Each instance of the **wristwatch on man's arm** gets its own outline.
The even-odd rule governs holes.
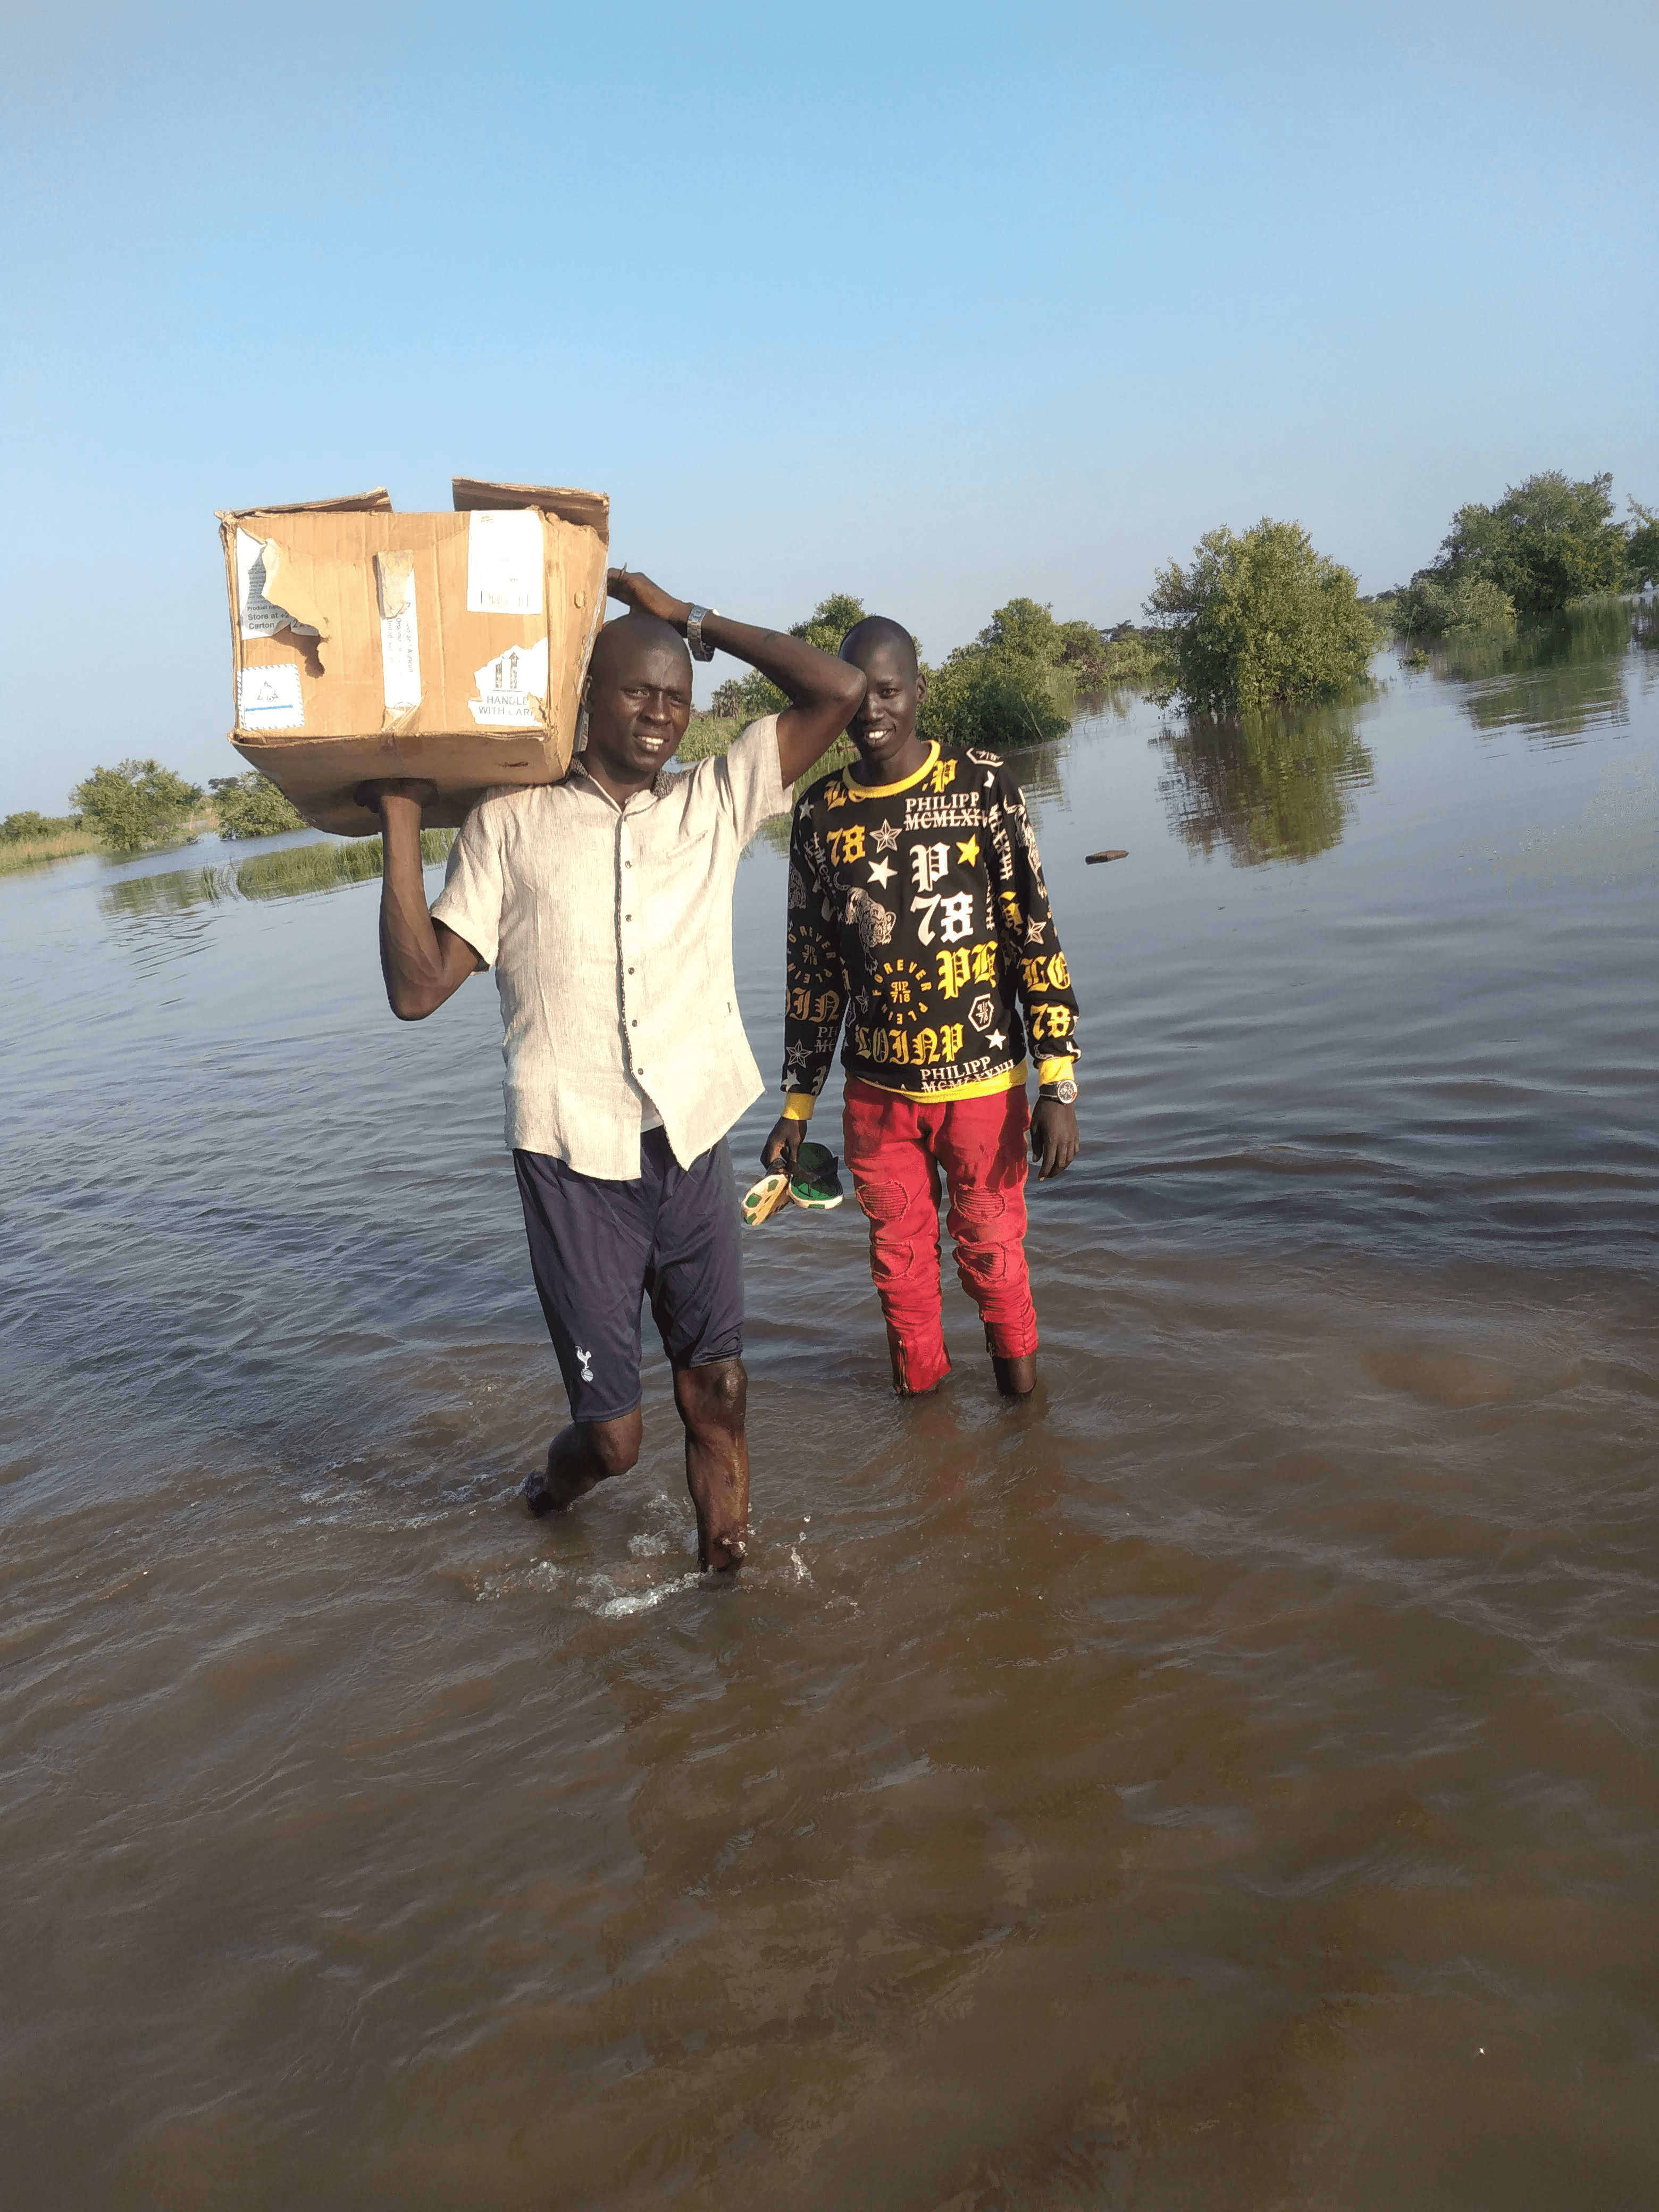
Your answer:
[[[1073,1105],[1079,1095],[1079,1087],[1073,1075],[1073,1063],[1068,1060],[1054,1060],[1043,1062],[1039,1069],[1039,1098],[1050,1099],[1065,1105]]]
[[[708,662],[713,659],[715,647],[702,638],[702,622],[712,614],[717,614],[719,611],[691,603],[686,625],[686,640],[693,658],[701,662]]]

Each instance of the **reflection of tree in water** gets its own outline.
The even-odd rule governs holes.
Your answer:
[[[1358,712],[1352,705],[1336,705],[1288,715],[1225,720],[1191,717],[1182,731],[1165,730],[1155,742],[1166,756],[1168,771],[1158,782],[1173,827],[1189,848],[1210,856],[1220,844],[1237,866],[1311,859],[1340,843],[1357,788],[1374,782],[1373,758],[1358,735]]]
[[[1486,732],[1516,726],[1545,743],[1572,742],[1592,725],[1627,720],[1622,665],[1632,634],[1632,608],[1624,601],[1607,599],[1589,602],[1553,618],[1527,624],[1513,635],[1486,632],[1449,639],[1431,661],[1436,677],[1468,686],[1462,705],[1478,730]]]

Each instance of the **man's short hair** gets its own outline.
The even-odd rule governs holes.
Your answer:
[[[630,649],[643,650],[665,644],[676,648],[690,667],[690,653],[685,641],[672,625],[654,616],[632,611],[604,624],[596,637],[589,664],[589,679],[603,675],[617,653]]]
[[[863,655],[885,645],[892,647],[913,677],[919,667],[914,637],[905,626],[890,617],[876,615],[864,617],[848,631],[841,646],[839,657],[851,665],[863,666]]]

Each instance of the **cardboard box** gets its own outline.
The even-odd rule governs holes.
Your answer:
[[[373,835],[380,823],[350,796],[361,781],[389,775],[429,778],[440,796],[423,811],[426,826],[456,826],[485,787],[558,781],[571,758],[581,683],[605,606],[609,500],[592,492],[454,479],[453,514],[395,514],[385,489],[346,498],[220,514],[233,629],[235,724],[229,740],[319,828],[348,835]]]

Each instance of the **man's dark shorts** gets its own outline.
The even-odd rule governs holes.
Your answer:
[[[554,1158],[520,1150],[514,1153],[536,1284],[575,1421],[610,1420],[631,1412],[641,1402],[641,1303],[647,1294],[670,1362],[677,1370],[738,1357],[742,1349],[743,1304],[738,1200],[724,1139],[683,1170],[674,1158],[664,1130],[643,1133],[641,1177],[624,1182],[586,1176]]]

